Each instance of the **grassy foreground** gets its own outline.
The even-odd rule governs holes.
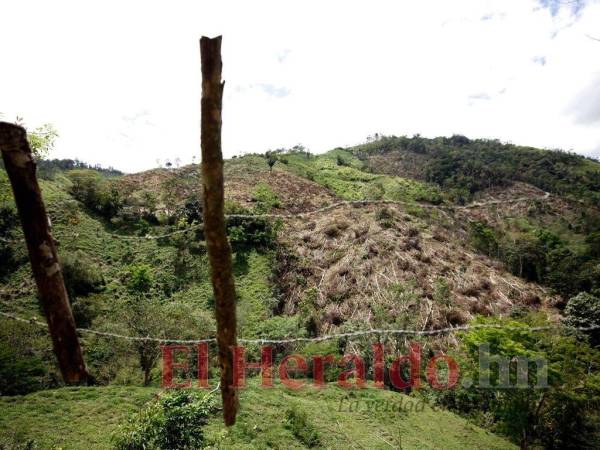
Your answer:
[[[462,418],[445,411],[436,411],[417,403],[416,399],[392,392],[372,389],[348,392],[332,386],[319,392],[310,387],[295,392],[278,387],[272,389],[260,389],[253,384],[242,392],[239,422],[229,430],[224,429],[219,413],[212,418],[206,428],[206,448],[239,449],[259,449],[272,448],[287,449],[307,447],[297,429],[288,425],[286,418],[291,410],[306,414],[308,428],[315,430],[319,441],[315,448],[329,448],[386,449],[393,448],[416,449],[505,449],[516,448],[501,438],[470,424]],[[15,438],[23,442],[33,439],[39,448],[84,449],[110,449],[111,435],[126,418],[160,392],[155,388],[123,387],[98,387],[66,388],[38,392],[23,396],[0,398],[0,441]]]

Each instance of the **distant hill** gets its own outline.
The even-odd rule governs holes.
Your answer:
[[[429,139],[418,136],[410,137],[381,136],[367,143],[349,149],[354,155],[365,161],[374,171],[420,179],[436,183],[448,190],[452,190],[455,197],[462,201],[468,200],[474,193],[490,187],[506,185],[513,181],[522,181],[533,185],[545,191],[600,205],[600,162],[576,154],[555,150],[546,150],[503,143],[497,140],[471,139],[464,136],[456,135],[448,138],[444,137]]]

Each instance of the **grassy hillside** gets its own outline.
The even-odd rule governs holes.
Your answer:
[[[392,448],[429,449],[509,449],[515,447],[506,441],[487,432],[448,412],[436,411],[419,403],[416,399],[386,391],[371,390],[348,393],[332,386],[318,392],[310,388],[299,391],[284,390],[280,388],[265,390],[252,386],[241,393],[241,413],[237,424],[229,430],[223,430],[222,419],[216,415],[211,417],[206,429],[206,448],[237,449],[256,449],[273,448],[284,449],[307,448],[306,443],[294,433],[295,429],[285,422],[291,411],[309,414],[309,425],[318,435],[320,448],[344,449],[349,448],[387,449]],[[0,417],[0,447],[3,439],[17,440],[24,443],[32,441],[38,446],[28,448],[61,448],[65,450],[86,448],[101,449],[111,448],[111,436],[129,415],[158,393],[157,389],[129,387],[101,387],[97,388],[65,388],[39,392],[20,397],[2,397],[0,403],[3,413]],[[380,410],[375,412],[376,404]]]

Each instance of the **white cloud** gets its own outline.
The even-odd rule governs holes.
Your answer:
[[[600,125],[600,72],[587,86],[586,85],[575,98],[568,110],[574,117],[576,123],[587,125]]]
[[[303,143],[315,151],[357,143],[371,133],[441,135],[460,133],[474,137],[490,137],[539,147],[563,148],[600,156],[600,123],[580,120],[586,107],[576,103],[584,91],[597,96],[600,89],[596,78],[600,70],[600,43],[585,36],[595,35],[600,17],[600,2],[592,1],[575,11],[570,5],[557,9],[554,1],[542,5],[536,0],[384,2],[333,1],[323,2],[174,2],[48,2],[28,0],[3,4],[0,27],[4,66],[0,74],[0,109],[7,120],[17,114],[33,125],[52,121],[61,133],[54,157],[74,157],[127,170],[152,168],[157,158],[188,161],[199,152],[199,110],[200,82],[198,37],[222,34],[225,84],[223,143],[226,156]]]

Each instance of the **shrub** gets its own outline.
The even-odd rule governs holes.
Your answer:
[[[451,308],[445,311],[445,316],[447,323],[453,326],[458,326],[463,325],[468,322],[468,318],[465,313],[461,310],[456,308]]]
[[[377,210],[375,214],[375,218],[379,223],[382,228],[391,228],[394,224],[394,219],[392,211],[388,208],[383,207]]]
[[[204,438],[203,428],[207,423],[209,415],[214,411],[215,407],[213,400],[209,395],[200,396],[199,394],[189,391],[176,391],[165,395],[145,408],[139,413],[129,419],[128,423],[121,427],[112,438],[116,450],[189,450],[203,448]]]
[[[368,200],[380,200],[384,198],[386,192],[384,187],[382,183],[378,181],[370,183],[365,187],[364,192],[364,198]]]
[[[252,248],[265,249],[273,248],[276,244],[278,231],[281,225],[279,222],[273,223],[263,218],[255,217],[257,218],[229,218],[227,222],[227,230],[229,239],[234,251],[241,250],[247,250]]]
[[[347,161],[340,155],[338,154],[336,157],[336,164],[339,166],[347,166],[349,165]]]
[[[448,305],[451,303],[451,292],[450,288],[446,279],[441,278],[436,280],[434,284],[434,289],[433,298],[436,302],[441,304]]]
[[[188,224],[191,224],[195,221],[200,223],[203,219],[203,208],[202,199],[195,196],[189,196],[186,200],[182,209],[178,215],[185,218]]]
[[[40,448],[37,444],[35,440],[25,438],[22,432],[16,432],[11,434],[5,433],[0,434],[0,450],[35,450]]]
[[[88,206],[93,205],[94,207],[99,194],[101,181],[101,176],[96,172],[89,170],[74,170],[69,173],[68,176],[72,183],[70,190],[71,194],[78,200]]]
[[[163,302],[155,296],[143,297],[135,296],[125,298],[121,306],[117,311],[116,316],[119,322],[114,330],[116,332],[142,338],[149,336],[161,337],[165,339],[176,337],[182,339],[196,339],[210,336],[215,330],[213,318],[203,310],[174,301],[170,302]],[[153,370],[161,354],[161,345],[156,341],[141,339],[137,339],[129,342],[130,348],[130,355],[136,355],[143,375],[143,382],[146,387],[153,382]]]
[[[269,170],[272,171],[273,167],[276,163],[278,161],[278,157],[276,153],[276,152],[271,151],[267,151],[265,154],[265,158],[269,167]]]
[[[129,265],[128,272],[128,276],[127,287],[131,293],[145,293],[151,290],[154,280],[151,267],[145,264]]]
[[[323,233],[330,238],[334,238],[340,236],[341,232],[349,228],[350,224],[343,220],[335,219],[332,221],[323,228]]]

